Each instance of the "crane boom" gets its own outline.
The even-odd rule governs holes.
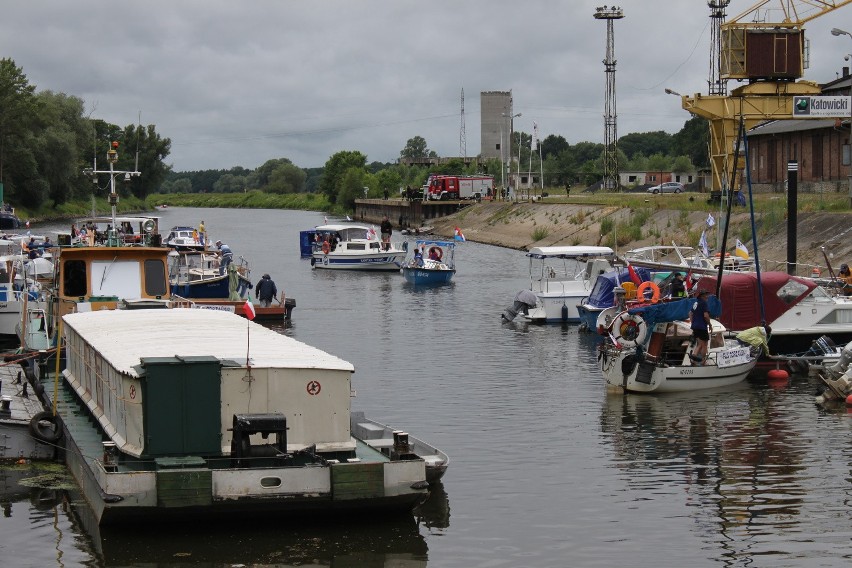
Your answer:
[[[760,0],[740,14],[729,20],[723,27],[759,27],[776,26],[797,29],[807,22],[852,2],[852,0]],[[774,13],[779,13],[781,17],[775,17]]]
[[[851,3],[851,0],[759,0],[742,13],[720,25],[721,35],[719,76],[721,81],[732,79],[749,82],[728,95],[720,94],[682,96],[682,108],[695,115],[707,118],[710,124],[710,154],[712,174],[712,190],[730,190],[738,184],[737,174],[731,171],[734,163],[734,150],[740,119],[748,130],[766,120],[791,119],[793,95],[818,95],[821,91],[817,83],[801,80],[805,66],[805,44],[803,24]]]

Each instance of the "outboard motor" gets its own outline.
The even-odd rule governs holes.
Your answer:
[[[527,316],[530,308],[534,308],[537,304],[538,300],[537,296],[530,290],[522,290],[515,295],[513,305],[505,309],[501,316],[504,320],[511,321],[516,317],[519,312],[523,312]]]

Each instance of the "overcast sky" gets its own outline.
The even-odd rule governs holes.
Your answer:
[[[513,91],[516,129],[530,133],[536,120],[541,139],[551,134],[563,135],[569,142],[603,142],[605,23],[592,17],[599,2],[580,0],[149,0],[141,1],[17,0],[4,2],[0,15],[0,57],[12,58],[38,90],[50,90],[80,97],[93,117],[121,126],[142,121],[173,141],[168,162],[178,171],[241,166],[253,169],[269,159],[284,157],[301,167],[321,167],[333,153],[358,149],[369,161],[393,162],[409,138],[420,135],[439,156],[460,155],[461,93],[463,88],[466,152],[470,157],[480,153],[480,91]],[[664,87],[684,94],[707,93],[710,44],[710,20],[706,0],[626,0],[620,4],[626,17],[615,21],[615,40],[618,134],[659,130],[676,133],[690,117],[676,97],[664,95]],[[852,37],[830,35],[832,26],[852,30],[852,5],[811,21],[805,29],[810,42],[810,66],[804,77],[820,83],[835,79],[852,47]],[[732,0],[728,13],[731,18],[754,4],[754,0]]]

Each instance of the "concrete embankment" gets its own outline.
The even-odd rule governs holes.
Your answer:
[[[535,202],[531,203],[482,202],[466,208],[450,216],[429,220],[427,224],[433,226],[436,234],[451,238],[456,227],[460,227],[468,240],[523,250],[536,246],[571,245],[608,245],[621,252],[637,247],[658,244],[698,245],[702,230],[706,230],[708,211],[686,211],[667,209],[636,211],[626,207],[560,203]],[[841,263],[852,261],[852,217],[847,213],[807,212],[799,214],[797,229],[797,260],[801,265],[799,274],[804,275],[810,265],[825,267],[822,246],[828,254],[835,272]],[[766,269],[783,269],[787,258],[787,228],[785,219],[758,219],[760,239],[758,243],[761,263]],[[738,238],[742,238],[752,253],[754,249],[751,239],[749,213],[740,211],[732,215],[727,250],[732,250]],[[719,222],[706,234],[710,249],[716,248],[717,228],[721,226]]]

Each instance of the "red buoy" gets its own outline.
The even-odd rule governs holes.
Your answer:
[[[785,381],[789,378],[789,374],[786,370],[780,369],[773,369],[767,372],[767,379],[770,381]]]
[[[846,405],[852,407],[852,394],[851,394],[846,397]]]

